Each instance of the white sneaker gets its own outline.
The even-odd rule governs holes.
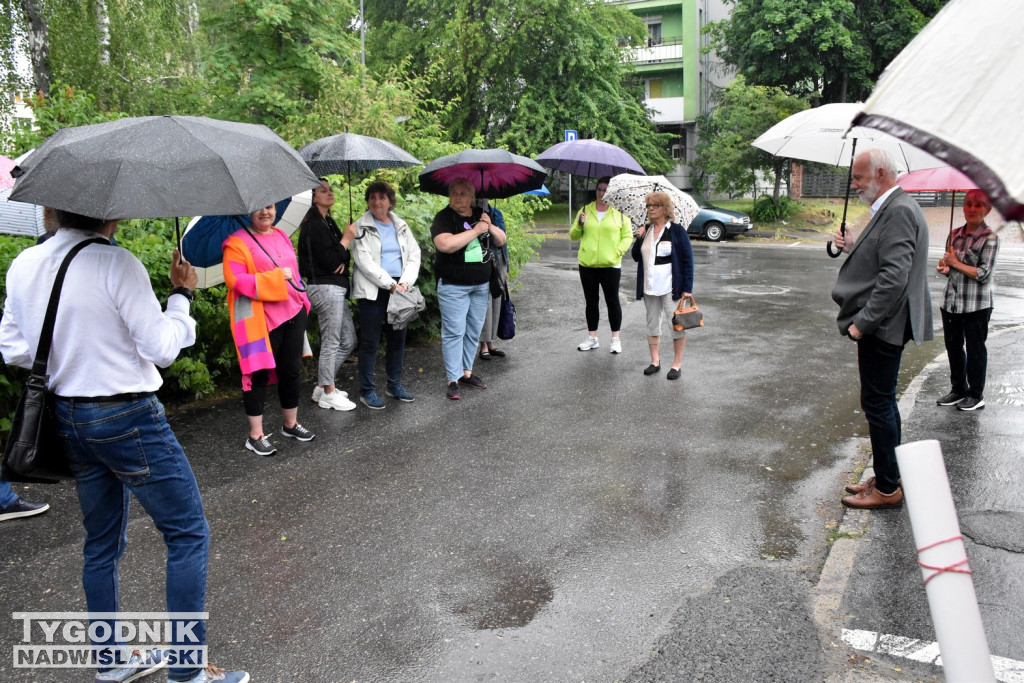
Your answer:
[[[618,354],[622,352],[621,339],[619,338],[612,338],[610,345],[610,353],[614,354]]]
[[[324,394],[323,388],[319,385],[315,387],[311,396],[311,401],[314,403],[319,403],[321,399]],[[341,390],[335,389],[335,393],[339,393],[343,398],[348,396],[347,392]]]
[[[577,347],[579,351],[586,351],[599,348],[599,342],[597,337],[592,337],[588,336],[587,340],[582,343]]]
[[[356,404],[346,398],[345,392],[336,389],[336,390],[330,393],[322,393],[318,403],[319,407],[326,409],[333,409],[343,411],[349,411],[356,408]]]

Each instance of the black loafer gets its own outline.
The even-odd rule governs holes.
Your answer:
[[[506,353],[504,351],[497,349],[490,349],[489,351],[490,355],[497,358],[501,358],[506,357]]]
[[[649,376],[654,374],[660,371],[660,365],[650,364],[643,372],[644,376]]]
[[[485,360],[491,360],[492,358],[492,353],[487,351],[481,351],[479,354],[480,359]]]
[[[671,368],[667,374],[667,380],[674,380],[678,379],[681,375],[680,369]]]

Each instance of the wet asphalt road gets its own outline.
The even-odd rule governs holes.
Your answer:
[[[810,590],[826,554],[826,527],[840,516],[839,490],[850,478],[866,426],[858,410],[854,348],[837,334],[829,291],[840,263],[825,257],[821,246],[769,247],[696,243],[696,294],[709,326],[690,335],[680,381],[640,374],[647,364],[643,304],[632,302],[636,271],[628,262],[623,270],[624,354],[609,355],[604,323],[599,351],[576,352],[586,328],[572,243],[552,238],[539,261],[528,266],[516,296],[520,332],[503,346],[509,358],[476,364],[490,388],[445,401],[439,346],[416,348],[406,354],[406,387],[419,397],[412,405],[389,401],[385,411],[328,412],[303,403],[299,419],[319,436],[307,445],[273,437],[279,456],[263,459],[244,451],[245,425],[239,398],[171,420],[197,474],[213,534],[208,593],[210,658],[220,666],[247,668],[255,681],[404,681],[821,680],[844,666],[844,657],[813,622]],[[30,488],[25,497],[49,500],[52,512],[30,521],[0,525],[0,612],[85,610],[80,583],[81,526],[72,486]],[[123,610],[151,611],[163,609],[163,545],[147,517],[139,512],[131,523],[121,577]],[[12,671],[0,655],[0,681],[85,681],[85,673]],[[904,385],[942,350],[939,341],[906,351],[902,375]],[[18,636],[13,620],[0,629],[2,653]],[[346,364],[341,387],[354,392],[355,366]],[[1013,288],[1024,290],[1019,270]]]

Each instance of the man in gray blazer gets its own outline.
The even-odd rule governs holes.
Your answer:
[[[896,166],[888,153],[880,149],[872,149],[857,156],[853,164],[851,186],[871,208],[872,218],[855,243],[851,244],[839,233],[833,236],[834,243],[849,254],[841,268],[831,296],[840,308],[837,320],[839,331],[857,343],[862,408],[868,423],[873,456],[875,477],[864,484],[847,487],[852,494],[841,501],[848,507],[873,509],[902,507],[903,499],[895,450],[901,439],[901,422],[896,397],[899,367],[904,344],[911,338],[917,343],[933,339],[932,313],[927,280],[928,225],[917,202],[896,185]]]

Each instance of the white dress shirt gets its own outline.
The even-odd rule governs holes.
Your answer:
[[[163,381],[156,366],[169,367],[181,350],[195,342],[195,322],[188,314],[189,302],[183,295],[170,296],[165,313],[151,288],[149,276],[141,262],[125,248],[99,244],[87,246],[73,259],[66,276],[57,313],[48,368],[49,388],[60,397],[97,397],[158,390]],[[8,364],[31,369],[53,283],[63,258],[76,243],[99,236],[91,232],[61,228],[50,240],[21,252],[11,264],[6,277],[7,296],[0,326],[0,352]]]

